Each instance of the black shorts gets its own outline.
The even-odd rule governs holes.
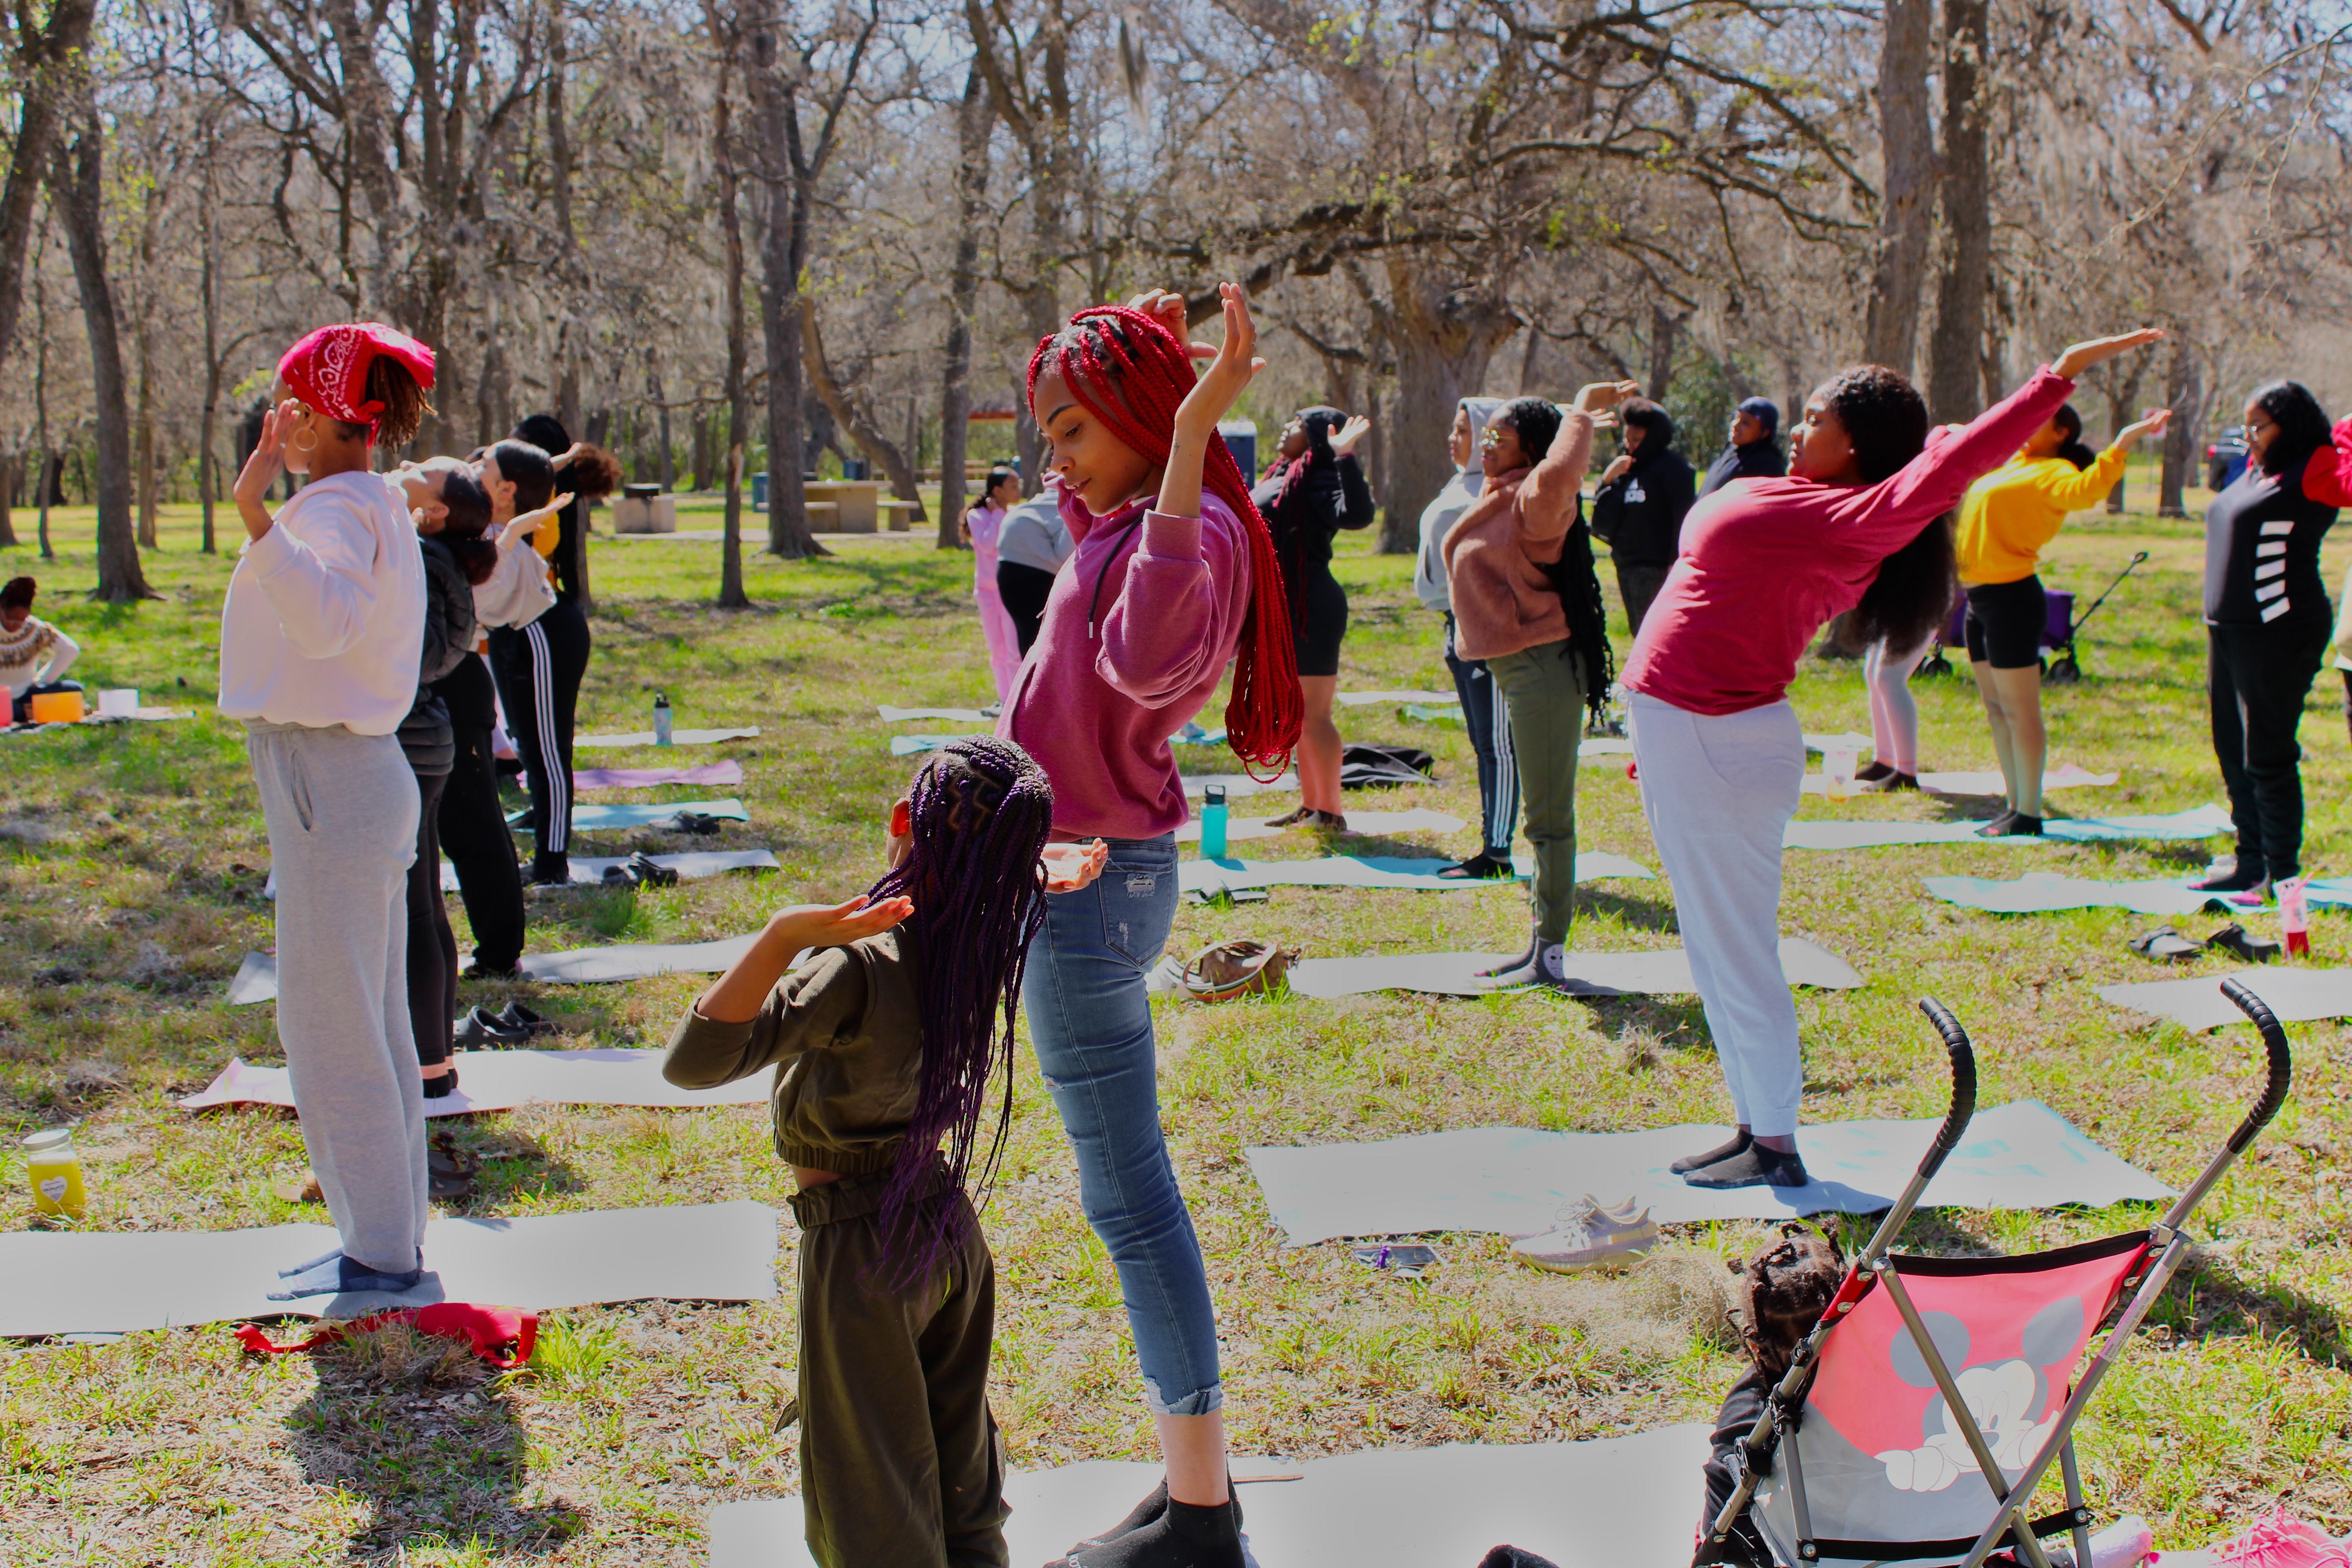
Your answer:
[[[2046,595],[2037,574],[2007,583],[1968,585],[1965,638],[1970,661],[1987,663],[1998,670],[2038,667],[2048,616]]]
[[[1326,570],[1307,572],[1292,605],[1294,645],[1299,676],[1332,678],[1338,675],[1339,652],[1348,624],[1349,606],[1345,591]]]

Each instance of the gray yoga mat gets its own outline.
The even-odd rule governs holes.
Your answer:
[[[618,944],[521,956],[518,964],[527,978],[551,984],[586,984],[626,982],[672,973],[719,973],[733,964],[750,947],[756,933],[712,942],[676,944]],[[274,1000],[278,993],[274,953],[247,952],[230,984],[227,998],[231,1005],[249,1005]]]
[[[1673,1160],[1723,1142],[1728,1127],[1687,1125],[1620,1133],[1558,1132],[1505,1126],[1381,1141],[1246,1150],[1269,1209],[1294,1247],[1338,1237],[1470,1231],[1524,1236],[1549,1229],[1561,1206],[1589,1194],[1611,1203],[1630,1194],[1662,1224],[1738,1218],[1782,1219],[1826,1211],[1872,1213],[1885,1210],[1914,1173],[1941,1119],[1809,1123],[1797,1135],[1811,1183],[1801,1188],[1756,1187],[1717,1191],[1690,1186],[1666,1169]],[[2040,1101],[2025,1100],[1979,1111],[1927,1194],[1926,1205],[2016,1209],[2166,1199],[2171,1189],[2105,1150]]]
[[[1691,1552],[1700,1468],[1708,1455],[1709,1426],[1693,1422],[1625,1436],[1527,1445],[1382,1446],[1287,1467],[1237,1457],[1233,1461],[1248,1562],[1269,1568],[1474,1568],[1497,1542],[1509,1542],[1564,1568],[1655,1568],[1685,1561]],[[1010,1561],[1024,1565],[1047,1562],[1120,1516],[1160,1479],[1159,1464],[1097,1460],[1004,1477]],[[711,1568],[811,1568],[799,1497],[720,1502],[709,1517]]]
[[[1459,705],[1458,692],[1419,689],[1339,692],[1335,700],[1340,706],[1349,707],[1391,703],[1411,703],[1434,706]]]
[[[778,1215],[764,1203],[742,1202],[618,1209],[510,1218],[441,1218],[428,1222],[424,1243],[425,1279],[407,1293],[358,1292],[278,1302],[268,1300],[279,1268],[317,1257],[337,1246],[337,1231],[328,1224],[295,1224],[244,1230],[163,1232],[26,1232],[0,1234],[0,1336],[131,1331],[287,1316],[350,1318],[378,1310],[459,1301],[540,1311],[631,1300],[749,1300],[774,1299]]]
[[[2295,967],[2281,964],[2175,980],[2119,984],[2099,987],[2098,996],[2111,1004],[2176,1021],[2194,1032],[2249,1022],[2243,1013],[2220,993],[2221,982],[2238,979],[2264,1002],[2283,1023],[2352,1017],[2352,969]]]
[[[1483,995],[1498,988],[1475,972],[1506,961],[1511,954],[1459,952],[1390,954],[1304,960],[1291,966],[1287,978],[1292,990],[1301,995],[1326,998],[1391,990],[1459,996]],[[1573,993],[1587,995],[1696,994],[1685,950],[1678,947],[1662,950],[1567,952],[1564,963]],[[1848,990],[1864,984],[1864,977],[1840,956],[1803,938],[1785,937],[1780,941],[1780,960],[1790,984]]]
[[[510,1110],[530,1103],[644,1106],[683,1109],[765,1103],[773,1085],[764,1073],[709,1090],[682,1090],[662,1078],[664,1050],[597,1047],[582,1049],[457,1051],[453,1058],[460,1081],[453,1093],[424,1102],[428,1118]],[[184,1110],[198,1110],[247,1103],[296,1109],[287,1068],[257,1065],[235,1057],[208,1087],[178,1101]]]
[[[1826,818],[1790,822],[1783,837],[1786,848],[1849,849],[1918,844],[1978,842],[2013,845],[2044,842],[2082,842],[2201,839],[2235,831],[2226,810],[2209,805],[2180,813],[2045,820],[2043,836],[1985,839],[1979,832],[1982,822],[1899,822]]]
[[[656,864],[677,871],[682,879],[698,879],[742,869],[779,869],[780,864],[772,851],[763,848],[736,851],[701,851],[648,856]],[[576,858],[570,860],[571,882],[576,885],[601,885],[606,868],[628,864],[626,858]],[[456,867],[445,858],[441,867],[441,886],[444,893],[460,890]]]
[[[653,731],[640,731],[584,735],[574,738],[574,749],[622,749],[655,747],[657,743]],[[761,733],[758,725],[736,728],[674,730],[671,743],[675,745],[709,744],[734,739],[756,738]]]
[[[2033,873],[2009,880],[1968,877],[1934,877],[1922,879],[1930,895],[1952,903],[2002,913],[2039,913],[2102,907],[2120,908],[2148,914],[2191,914],[2206,909],[2225,910],[2231,908],[2218,895],[2190,889],[2191,878],[2115,881],[2067,877],[2053,873]]]
[[[1186,860],[1179,863],[1180,890],[1211,895],[1226,889],[1276,886],[1346,887],[1448,891],[1475,889],[1492,884],[1475,879],[1443,879],[1436,873],[1453,862],[1441,858],[1334,856],[1310,859],[1262,861],[1231,858]],[[1576,857],[1579,881],[1614,878],[1652,879],[1653,872],[1626,858],[1603,852],[1583,852]],[[1532,875],[1530,858],[1516,856],[1515,866],[1522,878]]]
[[[1202,798],[1206,788],[1213,785],[1224,788],[1229,800],[1244,798],[1259,794],[1278,793],[1295,793],[1300,788],[1296,772],[1286,772],[1272,781],[1261,782],[1246,774],[1219,773],[1181,775],[1181,782],[1186,796],[1193,798]]]
[[[886,722],[932,721],[974,725],[987,723],[987,716],[977,710],[944,707],[937,708],[905,708],[884,704],[877,708],[879,718]]]
[[[685,812],[729,820],[748,821],[748,812],[740,799],[730,798],[723,800],[637,804],[589,804],[573,805],[570,823],[574,831],[613,830],[654,826],[665,823]],[[529,832],[527,827],[515,826],[515,832]]]

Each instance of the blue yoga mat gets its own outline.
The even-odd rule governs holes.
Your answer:
[[[1924,885],[1930,895],[1949,902],[2001,913],[2039,913],[2105,907],[2119,908],[2148,914],[2173,915],[2196,913],[2208,908],[2222,912],[2245,908],[2229,904],[2221,895],[2191,889],[2192,878],[2115,881],[2068,877],[2051,873],[2032,873],[2009,880],[1958,876],[1924,878]]]
[[[1986,842],[2013,845],[2041,842],[2084,842],[2201,839],[2235,831],[2227,811],[2211,804],[2180,813],[2045,820],[2042,836],[1984,839],[1980,835],[1981,822],[1899,822],[1825,818],[1790,822],[1783,837],[1786,848],[1849,849],[1918,844]]]

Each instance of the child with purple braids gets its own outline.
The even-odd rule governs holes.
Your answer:
[[[791,907],[774,914],[746,953],[685,1013],[668,1046],[664,1076],[680,1088],[709,1089],[776,1067],[772,1101],[777,1148],[799,1184],[791,1204],[801,1229],[799,1384],[806,1540],[819,1565],[1001,1568],[1008,1563],[995,1429],[984,1390],[992,1336],[993,1266],[965,1186],[992,1173],[1009,1121],[1011,1051],[1025,951],[1045,918],[1046,894],[1078,890],[1097,877],[1108,853],[1103,845],[1047,844],[1055,802],[1045,773],[1017,743],[990,736],[955,740],[926,763],[887,816],[889,868],[869,891],[837,906]],[[991,1136],[981,1129],[991,1081],[1006,1075]]]

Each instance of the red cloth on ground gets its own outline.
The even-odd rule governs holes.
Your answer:
[[[232,1331],[248,1352],[260,1354],[283,1354],[311,1351],[339,1342],[349,1333],[403,1322],[427,1335],[469,1342],[477,1354],[499,1370],[511,1370],[527,1363],[535,1343],[536,1314],[528,1311],[457,1302],[445,1302],[415,1309],[372,1313],[354,1320],[327,1323],[307,1340],[282,1346],[272,1342],[255,1323],[236,1324]]]

